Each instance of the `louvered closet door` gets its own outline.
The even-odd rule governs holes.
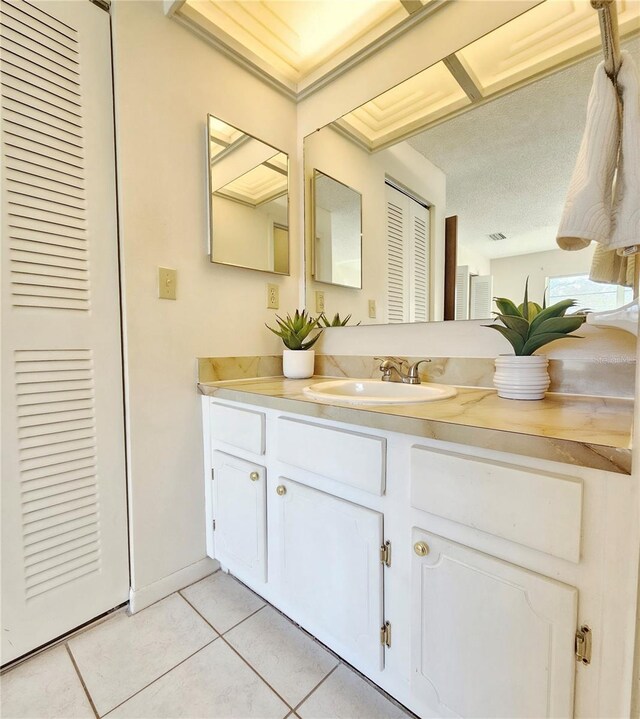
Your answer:
[[[75,2],[1,0],[2,90],[2,660],[4,664],[128,599],[128,570],[121,363],[109,22],[108,14],[86,0]]]
[[[409,274],[407,246],[408,226],[408,198],[387,184],[385,188],[387,208],[387,319],[389,323],[402,323],[408,321],[408,280]]]
[[[386,183],[385,187],[387,208],[387,318],[389,323],[428,321],[429,317],[430,283],[430,209]]]

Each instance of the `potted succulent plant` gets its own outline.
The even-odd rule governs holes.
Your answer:
[[[347,315],[345,318],[341,318],[339,313],[336,313],[332,319],[333,320],[328,319],[323,311],[318,317],[318,324],[328,328],[333,327],[343,326],[347,326],[351,318],[351,314]],[[355,326],[361,325],[359,321]]]
[[[288,378],[308,378],[312,376],[314,371],[315,352],[311,348],[322,334],[322,330],[318,328],[319,319],[310,317],[306,310],[296,310],[294,316],[287,314],[285,320],[276,315],[276,321],[279,329],[274,329],[266,325],[268,329],[281,338],[286,348],[283,352],[283,375]],[[314,330],[318,331],[312,337],[311,334]]]
[[[569,299],[558,302],[548,307],[528,300],[528,280],[526,282],[523,303],[518,306],[511,300],[504,298],[494,298],[499,311],[494,313],[501,324],[484,325],[498,331],[512,344],[515,355],[501,355],[495,360],[496,370],[494,377],[494,384],[500,397],[511,399],[542,399],[549,386],[548,361],[547,356],[534,354],[538,349],[551,342],[565,337],[578,338],[571,334],[585,322],[586,316],[582,313],[566,315],[569,309],[576,306],[576,301]]]

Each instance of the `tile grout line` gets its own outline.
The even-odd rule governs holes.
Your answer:
[[[162,678],[187,661],[221,637],[218,635],[179,662],[169,669],[161,674],[143,687],[132,694],[129,697],[110,709],[101,717],[106,717],[116,709],[121,706],[140,693],[154,684]]]
[[[92,710],[96,718],[99,719],[100,716],[95,705],[87,686],[82,676],[81,672],[69,645],[66,641],[64,645],[68,655],[89,702]]]
[[[193,611],[215,631],[221,637],[225,634],[231,631],[269,605],[266,603],[238,622],[228,629],[223,632],[217,629],[195,606],[191,603],[189,599],[182,594],[182,590],[178,590],[177,594],[186,602]]]
[[[294,715],[297,711],[326,680],[343,664],[339,660],[335,667],[332,668],[327,675],[316,684],[313,688],[293,709]]]
[[[220,634],[220,638],[258,677],[263,682],[271,689],[274,693],[289,709],[290,713],[294,711],[293,706],[280,695],[274,688],[249,662],[235,647],[233,647],[225,637],[224,634]],[[189,600],[184,597],[183,598],[202,619],[216,632],[215,627],[194,607]],[[268,604],[265,604],[249,616],[253,616],[263,609]],[[250,617],[247,617],[234,626],[238,626]],[[232,631],[230,629],[226,631]]]

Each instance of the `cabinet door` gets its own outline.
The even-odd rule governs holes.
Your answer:
[[[278,539],[277,564],[282,596],[286,598],[288,612],[304,627],[348,661],[361,668],[382,669],[383,655],[379,632],[383,622],[383,574],[379,555],[382,542],[383,516],[379,513],[289,480],[280,478],[274,499]]]
[[[480,717],[573,717],[574,676],[575,672],[574,642],[577,618],[577,589],[414,528],[413,535],[414,546],[412,576],[412,691],[426,712],[436,710],[441,716]],[[416,550],[426,549],[428,553],[420,557]]]
[[[266,582],[266,469],[260,466],[217,451],[213,453],[214,487],[215,557],[227,568],[242,579]]]

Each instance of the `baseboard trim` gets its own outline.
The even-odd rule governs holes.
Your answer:
[[[129,613],[134,614],[169,595],[205,577],[218,569],[220,564],[216,561],[207,557],[199,561],[146,586],[136,590],[131,587],[129,597]]]

